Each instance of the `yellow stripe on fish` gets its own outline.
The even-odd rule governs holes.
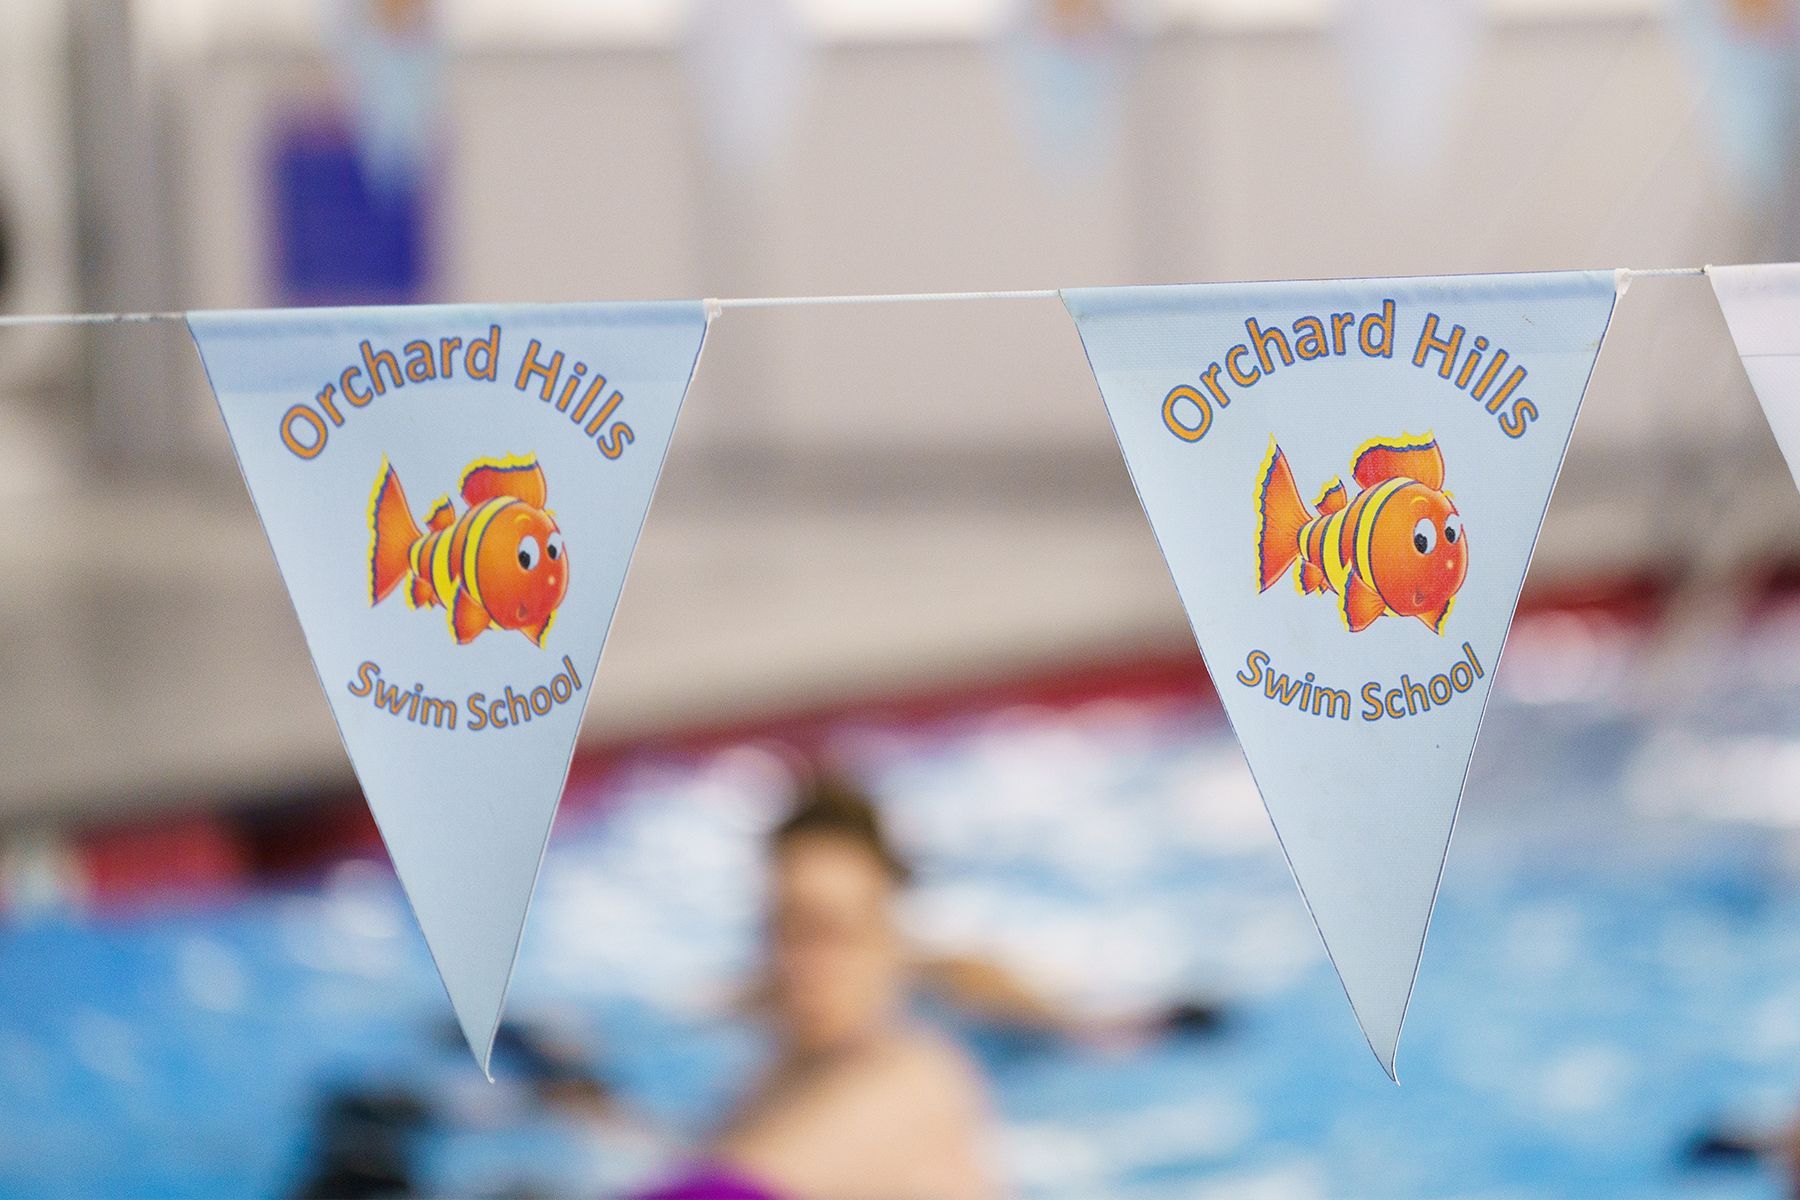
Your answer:
[[[1454,598],[1466,575],[1468,563],[1460,515],[1443,485],[1445,464],[1434,438],[1373,439],[1358,452],[1351,475],[1362,490],[1346,503],[1346,488],[1334,477],[1318,494],[1317,513],[1303,501],[1288,461],[1273,438],[1256,476],[1255,489],[1258,578],[1264,592],[1292,566],[1301,595],[1328,590],[1337,593],[1346,628],[1359,632],[1384,615],[1416,616],[1435,632],[1442,633]]]
[[[520,502],[511,498],[496,498],[482,503],[465,517],[468,528],[464,540],[460,578],[471,599],[485,611],[489,611],[482,597],[476,566],[482,541],[491,522],[503,510]]]
[[[467,644],[489,628],[519,631],[542,648],[570,583],[562,535],[554,515],[545,506],[548,485],[534,458],[477,459],[463,474],[460,492],[469,508],[459,520],[447,495],[433,504],[423,529],[412,516],[392,465],[384,461],[370,500],[370,604],[377,604],[404,583],[407,603],[412,607],[440,605],[446,608],[451,633],[458,643]]]
[[[452,603],[457,581],[452,573],[450,552],[454,536],[455,526],[451,530],[441,531],[433,535],[436,540],[431,556],[431,579],[438,603],[447,607]]]
[[[1385,481],[1376,488],[1364,493],[1359,499],[1364,501],[1354,535],[1354,566],[1364,581],[1376,587],[1376,575],[1371,556],[1371,544],[1376,522],[1382,509],[1394,495],[1413,483],[1410,479],[1396,478]]]

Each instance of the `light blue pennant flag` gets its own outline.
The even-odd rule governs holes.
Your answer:
[[[1695,90],[1715,121],[1716,143],[1727,165],[1759,199],[1777,193],[1788,180],[1795,163],[1793,146],[1800,86],[1800,22],[1785,0],[1665,0],[1665,8],[1696,72]]]
[[[470,1044],[485,1070],[539,866],[607,631],[708,325],[702,302],[678,303],[513,307],[413,307],[193,313],[187,318],[350,758]]]
[[[326,6],[328,39],[336,51],[356,128],[365,172],[377,189],[392,192],[418,180],[429,168],[442,99],[446,49],[438,0],[334,0]]]
[[[1003,54],[1016,80],[1020,110],[1034,149],[1045,166],[1064,174],[1095,173],[1109,165],[1115,155],[1134,52],[1132,30],[1117,0],[1015,0],[1003,43]]]
[[[1417,177],[1433,164],[1448,141],[1477,56],[1484,15],[1476,0],[1344,0],[1339,11],[1338,37],[1344,70],[1373,156],[1379,166],[1378,179]]]
[[[1065,290],[1129,470],[1290,865],[1372,1050],[1390,1075],[1474,741],[1548,499],[1616,299],[1613,272]]]
[[[765,178],[790,134],[811,82],[813,47],[803,20],[789,0],[697,0],[690,11],[686,58],[710,145],[721,167],[745,179]]]

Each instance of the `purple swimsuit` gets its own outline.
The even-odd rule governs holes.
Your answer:
[[[715,1165],[702,1165],[692,1169],[673,1184],[640,1194],[635,1200],[780,1200],[767,1190],[726,1167]]]

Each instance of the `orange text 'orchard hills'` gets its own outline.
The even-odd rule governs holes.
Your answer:
[[[1216,412],[1230,406],[1234,391],[1247,390],[1265,378],[1308,361],[1359,354],[1370,359],[1395,359],[1397,302],[1387,298],[1377,310],[1364,314],[1340,312],[1301,316],[1285,327],[1251,318],[1245,322],[1246,337],[1199,373],[1198,384],[1184,383],[1169,390],[1162,403],[1163,423],[1169,432],[1184,442],[1200,442],[1211,428]],[[1429,370],[1466,393],[1494,419],[1509,438],[1522,438],[1540,414],[1535,401],[1519,392],[1530,374],[1505,349],[1491,345],[1490,338],[1426,312],[1408,358],[1411,366]]]
[[[475,382],[506,382],[519,392],[533,395],[562,414],[596,444],[605,459],[617,459],[634,440],[632,428],[623,420],[614,420],[626,398],[617,389],[607,395],[607,380],[587,364],[531,338],[515,364],[502,371],[503,326],[493,323],[485,336],[468,339],[450,336],[406,341],[399,349],[378,349],[366,338],[359,344],[356,358],[309,401],[294,404],[281,416],[280,437],[287,450],[304,461],[316,458],[326,450],[332,430],[346,425],[356,411],[393,392],[408,387],[461,377]]]

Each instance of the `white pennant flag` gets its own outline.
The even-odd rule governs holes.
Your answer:
[[[334,309],[193,313],[188,318],[251,494],[287,586],[347,750],[470,1045],[485,1070],[538,870],[606,634],[708,324],[704,305],[680,304]]]
[[[1612,272],[1065,290],[1127,465],[1290,865],[1371,1047],[1390,1075],[1474,741],[1544,512],[1616,298]]]
[[[1800,263],[1707,267],[1714,292],[1745,370],[1791,472],[1800,481]]]

